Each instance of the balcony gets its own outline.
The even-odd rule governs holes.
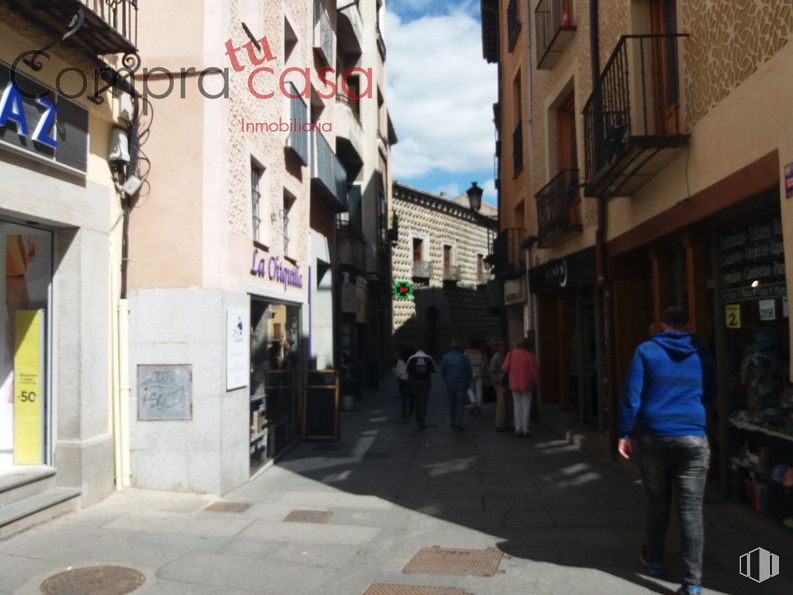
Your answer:
[[[570,43],[577,29],[572,23],[572,0],[541,0],[535,11],[535,21],[537,45],[537,69],[552,69]]]
[[[328,142],[321,133],[315,132],[312,136],[312,151],[311,168],[312,186],[317,189],[319,195],[327,204],[333,212],[340,213],[348,210],[347,197],[347,173],[343,165],[332,149]]]
[[[323,5],[318,3],[315,13],[315,19],[313,41],[313,45],[315,52],[327,66],[334,67],[335,61],[335,54],[334,43],[335,33],[328,14],[324,9]]]
[[[378,49],[381,59],[385,62],[387,55],[387,50],[384,38],[381,30],[379,24],[377,24],[376,29],[376,38]]]
[[[578,170],[563,170],[535,195],[537,204],[538,222],[538,236],[540,243],[540,247],[544,247],[559,236],[569,231],[581,231],[580,212],[579,185]]]
[[[364,136],[359,114],[360,104],[358,100],[352,99],[340,92],[337,96],[337,107],[334,120],[334,128],[336,133],[339,155],[351,172],[363,165],[364,149]]]
[[[413,264],[412,276],[414,280],[424,281],[428,281],[432,278],[433,268],[432,263],[427,261],[414,261]]]
[[[679,69],[681,40],[688,35],[682,34],[623,35],[609,60],[592,95],[584,108],[586,159],[586,194],[590,196],[611,197],[632,195],[669,163],[683,152],[689,141],[689,135],[683,133],[684,127],[679,115],[680,77]]]
[[[495,239],[493,245],[492,263],[494,266],[494,273],[496,277],[512,277],[521,275],[525,273],[525,263],[524,252],[521,248],[521,243],[525,234],[524,230],[516,228],[508,228],[501,231]]]
[[[343,214],[337,217],[336,225],[337,231],[336,238],[338,262],[341,266],[355,271],[361,273],[365,272],[366,260],[366,249],[367,243],[359,228],[354,225],[350,220],[345,220]]]
[[[462,267],[459,265],[445,265],[443,272],[443,279],[444,283],[459,283],[462,279]]]
[[[308,112],[306,103],[299,95],[297,88],[291,82],[289,83],[291,96],[290,101],[290,118],[292,123],[296,124],[291,131],[287,140],[287,147],[300,161],[304,165],[308,165],[309,149],[309,133],[303,130],[303,125],[308,122]]]
[[[69,32],[69,25],[74,17],[82,13],[84,19],[81,25],[78,19],[79,28],[75,28],[68,41],[95,55],[118,54],[134,54],[137,50],[138,0],[117,0],[111,3],[104,0],[61,0],[41,2],[13,2],[13,8],[21,12],[48,31],[60,37]]]
[[[352,0],[337,0],[336,4],[338,12],[337,26],[338,34],[338,42],[342,49],[346,52],[354,54],[361,54],[364,42],[363,31],[363,23],[357,3]]]

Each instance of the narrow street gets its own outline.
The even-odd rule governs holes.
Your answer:
[[[639,575],[637,559],[643,536],[642,490],[630,467],[591,456],[568,445],[539,424],[530,440],[497,433],[492,428],[493,405],[488,405],[482,418],[466,417],[467,431],[453,434],[447,426],[445,400],[436,380],[426,431],[417,431],[412,422],[400,420],[394,386],[368,393],[357,411],[343,414],[343,439],[337,443],[302,442],[278,465],[223,499],[240,505],[235,512],[206,512],[215,497],[132,490],[118,493],[100,504],[40,526],[0,543],[0,593],[39,593],[42,580],[69,567],[113,563],[137,569],[147,577],[141,592],[184,594],[285,593],[362,594],[374,583],[460,588],[449,593],[499,594],[582,593],[673,593],[681,566],[676,553],[676,527],[669,538],[671,583]],[[704,588],[710,593],[790,593],[791,585],[784,576],[757,586],[738,575],[737,555],[759,545],[785,548],[785,535],[762,527],[731,505],[707,505],[708,525]],[[406,574],[401,571],[421,548],[436,546],[451,548],[497,548],[505,554],[494,577]],[[284,522],[294,509],[333,513],[321,523]]]

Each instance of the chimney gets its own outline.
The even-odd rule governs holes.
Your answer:
[[[439,194],[441,198],[446,199],[447,197],[447,192],[443,191],[442,190]]]

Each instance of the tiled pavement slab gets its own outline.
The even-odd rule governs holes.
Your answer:
[[[214,595],[272,594],[361,595],[376,584],[397,585],[403,589],[453,589],[478,595],[603,594],[672,593],[681,570],[675,525],[670,529],[669,580],[661,581],[642,576],[635,563],[643,538],[643,491],[632,469],[609,460],[594,458],[570,446],[542,426],[535,426],[531,441],[493,431],[492,405],[486,405],[483,417],[465,419],[466,433],[449,432],[445,417],[446,400],[436,382],[428,415],[434,427],[420,433],[411,421],[401,421],[393,385],[366,395],[356,411],[342,415],[342,440],[335,444],[301,443],[278,464],[220,500],[217,496],[161,493],[133,489],[115,495],[97,505],[0,542],[0,592],[40,593],[40,580],[67,567],[103,563],[147,569],[147,581],[140,593]],[[791,540],[731,505],[707,505],[705,593],[792,593],[785,555]],[[489,550],[505,554],[494,576],[407,574],[402,572],[419,550],[436,546],[451,550]],[[783,575],[758,587],[737,574],[737,556],[761,544],[783,556]],[[300,510],[332,515],[323,523],[285,522],[288,513]],[[221,513],[211,506],[218,502],[251,504]]]

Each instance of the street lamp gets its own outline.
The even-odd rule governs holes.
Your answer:
[[[466,193],[468,197],[471,210],[478,213],[481,208],[482,197],[483,193],[483,189],[478,186],[476,181],[474,181],[471,186]]]

